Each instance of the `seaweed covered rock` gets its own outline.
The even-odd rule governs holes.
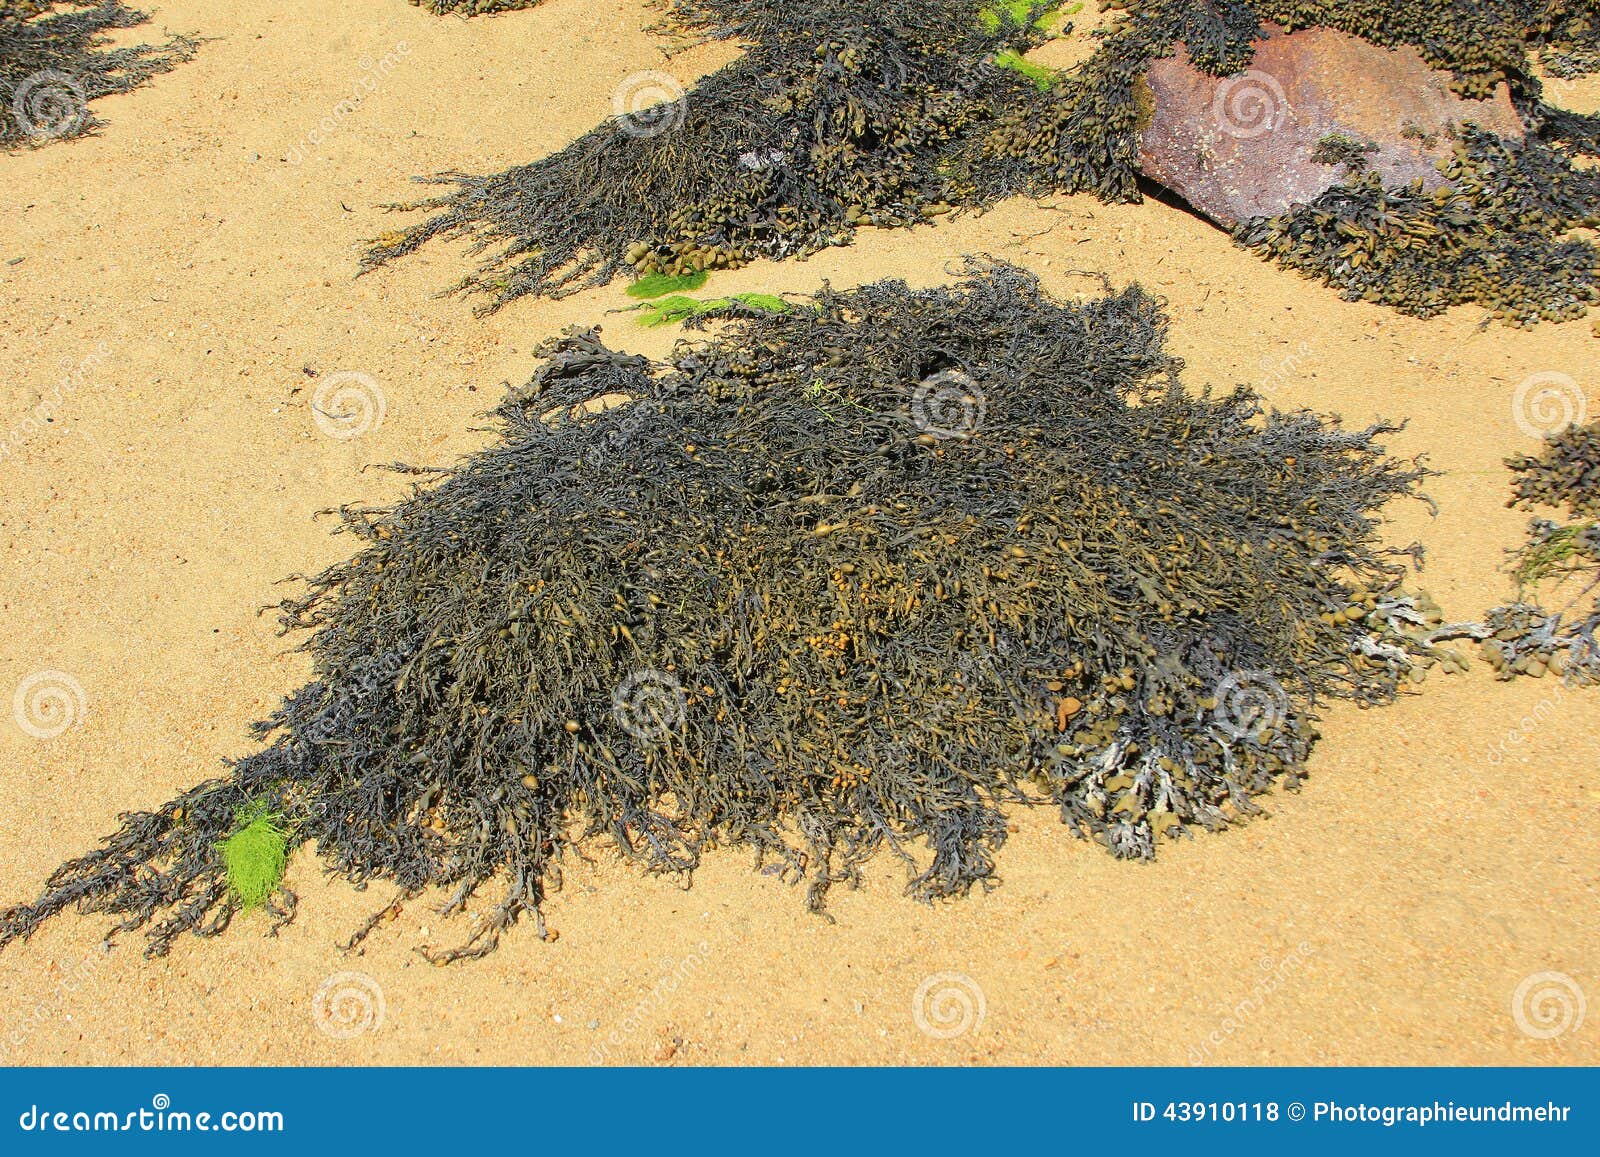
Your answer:
[[[1530,522],[1525,543],[1513,555],[1510,569],[1518,586],[1516,601],[1490,609],[1483,624],[1463,624],[1452,633],[1481,640],[1481,654],[1501,679],[1554,674],[1572,685],[1600,684],[1600,597],[1584,606],[1600,587],[1600,421],[1584,425],[1573,424],[1549,436],[1538,456],[1517,455],[1506,462],[1516,475],[1510,506],[1560,508],[1567,521],[1536,518]],[[1559,610],[1547,611],[1536,596],[1539,589],[1571,593]]]
[[[88,105],[97,98],[129,91],[191,57],[198,44],[191,38],[179,36],[159,45],[144,44],[113,47],[111,33],[145,24],[149,17],[114,0],[0,0],[0,149],[82,135],[93,131],[99,124]]]
[[[507,890],[447,961],[488,951],[511,920],[538,910],[566,850],[602,837],[650,871],[688,876],[711,844],[742,845],[807,889],[813,907],[882,848],[904,861],[914,896],[953,897],[992,880],[1010,806],[1053,805],[1071,831],[1129,859],[1153,856],[1160,841],[1240,821],[1258,810],[1251,796],[1303,780],[1319,703],[1384,704],[1436,656],[1424,638],[1426,608],[1400,591],[1404,553],[1378,544],[1379,509],[1416,488],[1425,470],[1383,453],[1384,426],[1352,431],[1309,413],[1264,413],[1248,390],[1196,395],[1182,389],[1160,306],[1137,287],[1072,306],[1047,298],[1029,273],[1005,266],[976,268],[964,284],[919,291],[892,280],[717,324],[720,335],[681,344],[665,366],[609,349],[589,330],[547,344],[538,373],[499,408],[500,440],[390,509],[346,508],[342,522],[365,546],[283,605],[285,629],[308,629],[316,677],[260,726],[264,749],[154,811],[132,814],[102,848],[60,868],[40,899],[0,915],[0,945],[73,904],[148,928],[154,953],[183,931],[218,932],[242,901],[216,848],[251,816],[296,845],[313,842],[330,870],[357,882],[393,881],[401,899],[438,885],[456,912],[493,877]]]
[[[798,255],[847,241],[859,225],[906,226],[961,208],[982,208],[1008,196],[1087,192],[1110,201],[1140,197],[1141,134],[1155,116],[1150,69],[1178,52],[1205,75],[1256,79],[1255,56],[1268,27],[1330,29],[1387,48],[1408,48],[1451,77],[1456,94],[1469,104],[1509,92],[1519,129],[1508,137],[1504,108],[1440,142],[1436,125],[1417,125],[1419,154],[1447,148],[1443,176],[1385,185],[1378,170],[1360,163],[1373,141],[1351,137],[1341,156],[1349,175],[1300,206],[1238,222],[1234,240],[1359,298],[1427,316],[1454,304],[1479,303],[1512,324],[1579,316],[1598,296],[1596,250],[1581,230],[1600,222],[1600,175],[1582,166],[1600,154],[1600,120],[1546,105],[1532,63],[1536,56],[1577,71],[1600,50],[1600,3],[1558,5],[1522,0],[1443,5],[1426,0],[1148,0],[1123,6],[1090,58],[1073,71],[1053,76],[1021,55],[1040,42],[1042,5],[906,0],[864,6],[846,0],[675,0],[666,23],[671,30],[740,40],[749,52],[687,92],[663,83],[655,113],[621,115],[548,158],[494,176],[444,175],[449,193],[405,207],[433,212],[426,221],[378,238],[362,260],[367,270],[441,235],[469,237],[492,254],[459,288],[485,293],[489,309],[525,294],[558,295],[635,271],[703,269]]]
[[[1573,162],[1600,154],[1600,121],[1545,105],[1529,53],[1564,52],[1570,65],[1600,43],[1599,5],[1579,4],[1589,18],[1552,19],[1549,4],[1501,0],[1469,5],[1440,5],[1427,0],[1309,0],[1212,3],[1150,0],[1130,5],[1085,66],[1044,99],[1048,110],[1017,109],[997,136],[1000,154],[1015,173],[1014,187],[1028,191],[1087,190],[1112,199],[1138,199],[1139,133],[1153,114],[1147,76],[1150,66],[1183,46],[1195,67],[1235,83],[1214,114],[1226,118],[1232,101],[1245,101],[1245,117],[1259,116],[1279,99],[1283,83],[1254,65],[1256,49],[1271,24],[1287,30],[1328,27],[1386,47],[1412,46],[1431,66],[1450,72],[1460,96],[1485,100],[1506,84],[1526,130],[1520,142],[1468,125],[1452,142],[1441,188],[1427,189],[1423,180],[1390,187],[1360,159],[1372,140],[1353,140],[1349,179],[1282,214],[1239,222],[1235,241],[1338,288],[1343,295],[1429,317],[1454,304],[1477,303],[1514,325],[1581,316],[1600,295],[1597,250],[1577,231],[1600,222],[1600,177]]]
[[[1227,229],[1253,218],[1278,216],[1315,199],[1354,172],[1370,171],[1391,189],[1417,183],[1425,193],[1446,183],[1438,163],[1451,157],[1450,145],[1468,122],[1507,140],[1520,141],[1525,132],[1504,83],[1483,99],[1461,98],[1450,90],[1450,74],[1429,67],[1413,47],[1385,49],[1334,29],[1312,28],[1289,33],[1266,24],[1246,73],[1223,77],[1210,75],[1192,65],[1181,43],[1171,56],[1153,62],[1145,76],[1153,108],[1139,136],[1141,173],[1179,194],[1190,206]]]

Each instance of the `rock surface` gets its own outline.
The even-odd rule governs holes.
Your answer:
[[[1154,62],[1146,76],[1154,114],[1140,133],[1141,167],[1146,175],[1178,193],[1198,212],[1227,227],[1252,217],[1280,215],[1296,203],[1307,203],[1346,177],[1345,166],[1312,159],[1320,141],[1333,134],[1377,145],[1364,159],[1393,188],[1421,179],[1428,189],[1444,183],[1435,162],[1451,153],[1450,130],[1467,121],[1511,139],[1522,139],[1523,128],[1503,83],[1485,100],[1462,99],[1450,90],[1450,74],[1429,67],[1414,48],[1386,49],[1329,28],[1289,32],[1268,24],[1248,71],[1218,78],[1195,69],[1181,44],[1173,56]]]

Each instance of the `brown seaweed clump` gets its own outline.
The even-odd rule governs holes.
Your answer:
[[[666,82],[652,86],[653,112],[621,115],[548,158],[493,176],[443,175],[448,194],[403,208],[430,210],[429,220],[379,238],[362,261],[367,270],[441,235],[469,237],[492,256],[457,288],[484,293],[490,309],[524,294],[557,295],[608,281],[622,272],[684,272],[801,255],[848,242],[859,225],[908,226],[956,209],[986,207],[1007,196],[1087,192],[1110,201],[1140,198],[1138,130],[1149,111],[1145,71],[1182,43],[1197,67],[1221,75],[1248,69],[1264,26],[1333,28],[1384,46],[1412,45],[1470,96],[1507,82],[1528,136],[1515,142],[1471,130],[1462,132],[1442,190],[1385,189],[1373,174],[1356,173],[1311,203],[1276,218],[1241,222],[1234,240],[1357,298],[1428,317],[1456,304],[1477,303],[1512,325],[1579,317],[1600,297],[1599,256],[1581,230],[1600,223],[1600,174],[1580,163],[1600,156],[1600,121],[1547,104],[1533,61],[1570,76],[1600,58],[1600,4],[1503,0],[1443,5],[1431,0],[1154,0],[1125,4],[1086,63],[1054,78],[1020,56],[1041,39],[1040,16],[1052,5],[906,0],[864,6],[849,0],[674,0],[667,28],[744,42],[748,54],[686,92]]]
[[[0,150],[84,135],[100,127],[89,103],[103,96],[128,92],[192,56],[198,42],[179,35],[162,44],[142,44],[112,48],[109,33],[145,24],[149,17],[114,0],[0,0]]]
[[[1235,232],[1236,240],[1287,266],[1338,287],[1347,299],[1380,302],[1420,316],[1432,316],[1457,303],[1479,303],[1493,318],[1517,326],[1582,318],[1600,295],[1595,247],[1572,231],[1600,224],[1600,170],[1574,167],[1569,156],[1534,137],[1518,145],[1468,127],[1444,170],[1451,183],[1430,194],[1416,186],[1388,190],[1374,173],[1363,174],[1280,217],[1243,223]]]
[[[1600,421],[1583,425],[1571,425],[1547,438],[1543,451],[1537,456],[1517,455],[1506,462],[1516,475],[1509,505],[1526,509],[1551,506],[1565,513],[1563,522],[1539,517],[1530,522],[1525,543],[1512,555],[1510,570],[1518,586],[1515,602],[1490,609],[1483,624],[1467,624],[1453,630],[1454,636],[1480,639],[1481,653],[1500,678],[1560,676],[1570,685],[1600,684],[1600,596],[1584,607],[1600,588]],[[1541,589],[1564,598],[1558,611],[1545,610],[1538,593]]]
[[[483,294],[491,310],[525,294],[558,297],[629,273],[677,275],[809,254],[848,242],[860,225],[909,226],[985,199],[974,168],[977,133],[1036,86],[1023,74],[995,65],[996,54],[1036,43],[1039,31],[1004,11],[984,20],[980,3],[945,0],[812,0],[788,5],[743,0],[675,0],[664,27],[680,35],[740,40],[747,54],[685,91],[663,72],[631,76],[616,93],[619,115],[554,155],[491,177],[452,173],[431,180],[452,187],[446,195],[399,208],[432,210],[429,220],[379,238],[362,262],[367,271],[440,236],[466,236],[492,256],[456,288]]]
[[[1535,506],[1564,507],[1573,518],[1600,518],[1600,421],[1586,424],[1571,423],[1547,437],[1545,446],[1537,456],[1517,455],[1507,460],[1507,465],[1514,473],[1513,496],[1508,505],[1525,509]]]
[[[438,15],[455,14],[469,17],[530,8],[540,4],[544,0],[408,0],[414,6],[421,6]]]
[[[1254,40],[1268,21],[1286,29],[1326,26],[1387,47],[1411,45],[1433,66],[1451,71],[1463,96],[1485,96],[1497,83],[1506,82],[1529,135],[1518,143],[1469,129],[1461,134],[1438,191],[1426,192],[1419,185],[1387,190],[1373,173],[1356,173],[1312,202],[1275,218],[1244,221],[1233,231],[1236,242],[1339,289],[1346,299],[1376,302],[1425,317],[1455,305],[1475,302],[1512,325],[1580,317],[1600,296],[1600,254],[1577,231],[1600,223],[1600,175],[1573,162],[1600,155],[1600,121],[1545,104],[1532,58],[1560,59],[1571,74],[1600,47],[1600,3],[1555,4],[1517,0],[1442,5],[1429,0],[1253,0],[1249,3],[1149,0],[1131,4],[1106,32],[1100,50],[1042,101],[1046,110],[1017,109],[990,142],[1019,192],[1092,191],[1106,199],[1138,200],[1138,141],[1147,65],[1184,44],[1197,68],[1223,76],[1250,68]]]
[[[1424,610],[1400,589],[1405,554],[1377,543],[1379,509],[1414,492],[1425,470],[1383,453],[1385,426],[1353,431],[1308,412],[1264,413],[1249,390],[1195,395],[1182,390],[1160,306],[1137,287],[1072,306],[1048,299],[1029,273],[1001,266],[976,268],[962,285],[918,291],[892,280],[728,321],[720,335],[680,346],[665,366],[608,349],[592,329],[547,344],[538,373],[499,408],[500,439],[391,509],[344,509],[342,525],[365,545],[282,606],[285,629],[308,629],[316,676],[259,727],[266,747],[154,811],[132,813],[102,847],[61,867],[39,899],[0,915],[0,946],[72,905],[147,930],[154,954],[185,930],[214,935],[236,911],[217,848],[241,815],[271,815],[291,848],[313,842],[331,873],[397,885],[400,900],[438,885],[456,913],[492,878],[506,891],[446,961],[485,953],[519,914],[537,914],[565,853],[598,837],[647,870],[688,878],[709,846],[738,844],[807,890],[812,907],[884,848],[905,863],[911,895],[947,898],[992,883],[1010,806],[1053,805],[1070,831],[1134,860],[1197,828],[1220,830],[1260,810],[1251,797],[1304,779],[1319,703],[1387,703],[1436,655],[1423,636]]]

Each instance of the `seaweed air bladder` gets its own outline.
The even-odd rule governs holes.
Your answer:
[[[985,263],[954,285],[916,291],[895,280],[788,302],[785,310],[698,314],[685,324],[708,331],[659,364],[609,348],[595,330],[573,330],[543,347],[538,372],[499,407],[500,438],[389,509],[345,508],[342,524],[363,546],[282,606],[284,629],[304,633],[315,676],[258,727],[264,747],[157,809],[131,813],[103,845],[57,870],[39,898],[0,915],[0,945],[26,936],[69,907],[112,915],[163,954],[181,933],[217,934],[296,849],[312,845],[331,874],[397,888],[395,903],[436,888],[450,914],[490,891],[464,944],[429,957],[440,963],[485,954],[520,915],[536,922],[568,851],[602,840],[643,869],[688,880],[710,845],[741,845],[804,891],[813,910],[882,850],[903,864],[908,894],[929,901],[993,885],[1011,808],[1049,806],[1071,834],[1133,861],[1190,834],[1246,822],[1260,793],[1303,781],[1324,703],[1384,704],[1440,661],[1422,604],[1402,588],[1409,553],[1380,542],[1382,508],[1417,492],[1426,468],[1383,451],[1388,425],[1352,430],[1309,412],[1265,413],[1250,391],[1186,392],[1160,304],[1136,286],[1071,305],[1051,299],[1025,270]],[[253,827],[247,896],[228,848]],[[293,899],[281,890],[269,907],[286,920]]]

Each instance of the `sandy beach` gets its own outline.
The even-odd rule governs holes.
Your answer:
[[[167,959],[145,960],[137,933],[103,951],[107,919],[68,915],[0,955],[0,1062],[8,1064],[1600,1064],[1600,1010],[1550,1036],[1528,1004],[1555,973],[1568,1000],[1600,997],[1600,692],[1527,679],[1501,684],[1479,663],[1385,709],[1329,708],[1304,790],[1262,799],[1270,816],[1229,833],[1165,846],[1154,864],[1125,864],[1072,837],[1049,812],[1018,812],[995,890],[930,908],[903,897],[900,867],[880,857],[861,890],[834,892],[829,923],[739,851],[713,852],[689,889],[638,874],[597,844],[545,908],[558,939],[544,944],[525,921],[483,962],[434,969],[414,949],[466,938],[421,896],[350,955],[336,947],[393,893],[327,878],[309,848],[289,864],[300,916],[274,938],[260,914],[242,915],[224,937],[180,939]],[[354,549],[320,510],[399,497],[410,484],[373,464],[448,464],[490,440],[482,414],[534,370],[533,348],[568,325],[600,321],[614,346],[660,357],[682,331],[639,327],[620,283],[558,301],[523,299],[486,318],[441,291],[470,268],[464,246],[438,245],[358,280],[361,243],[404,222],[380,206],[416,196],[415,174],[496,171],[552,152],[611,114],[614,90],[633,73],[661,68],[686,83],[734,55],[725,44],[667,58],[640,0],[562,0],[488,20],[441,19],[396,0],[290,7],[160,0],[148,28],[208,37],[195,58],[133,93],[96,102],[102,134],[0,157],[1,419],[11,447],[0,461],[0,693],[55,671],[82,687],[76,723],[52,739],[0,719],[0,903],[29,900],[57,864],[96,845],[123,811],[156,805],[252,750],[248,727],[308,677],[308,662],[259,610],[284,598],[286,576],[316,571]],[[1251,384],[1276,406],[1409,423],[1388,445],[1441,471],[1421,502],[1392,506],[1387,539],[1426,546],[1425,588],[1453,619],[1472,619],[1510,593],[1502,565],[1529,517],[1507,507],[1506,455],[1538,449],[1512,401],[1534,374],[1567,374],[1600,412],[1590,320],[1510,330],[1465,307],[1428,321],[1357,303],[1250,255],[1182,207],[1063,198],[1015,203],[908,232],[864,230],[851,248],[718,274],[716,292],[799,293],[899,276],[918,286],[949,280],[964,254],[991,254],[1030,267],[1060,296],[1138,281],[1166,300],[1190,389]],[[317,383],[342,372],[376,383],[374,419],[359,437],[330,437],[311,406]],[[373,1014],[349,1037],[324,1032],[317,1009],[353,988]],[[1600,82],[1562,84],[1557,99],[1585,112],[1600,108]],[[52,423],[23,421],[66,381]]]

